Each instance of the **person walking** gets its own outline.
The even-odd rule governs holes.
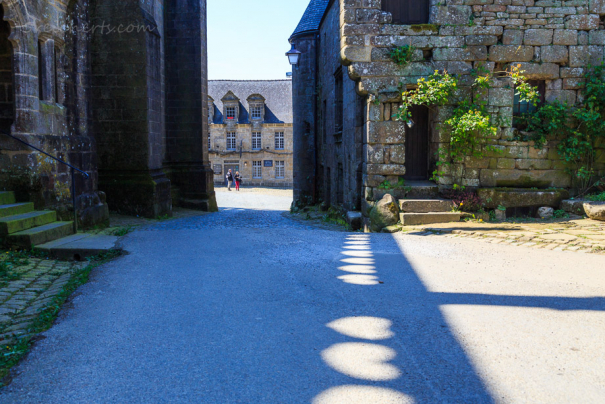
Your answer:
[[[228,191],[231,191],[231,187],[233,182],[233,176],[232,171],[233,170],[229,169],[227,174],[226,175],[227,184],[228,188]]]
[[[239,172],[240,171],[236,171],[234,178],[235,180],[236,191],[240,191],[240,187],[242,178]]]

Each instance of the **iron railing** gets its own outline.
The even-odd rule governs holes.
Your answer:
[[[74,234],[77,234],[78,230],[78,219],[76,201],[75,171],[77,171],[83,175],[87,179],[90,177],[89,174],[58,158],[14,136],[4,132],[0,132],[0,134],[7,136],[25,145],[30,148],[35,150],[47,156],[56,161],[69,167],[71,175],[71,188],[72,198],[74,213],[74,220],[73,222]]]

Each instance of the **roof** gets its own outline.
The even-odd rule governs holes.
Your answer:
[[[330,0],[311,0],[304,14],[297,27],[293,33],[291,37],[307,32],[312,31],[318,30],[323,17],[326,11],[328,4]]]
[[[292,92],[292,80],[269,80],[247,81],[223,80],[209,80],[209,95],[214,101],[214,119],[213,123],[219,124],[223,123],[223,103],[222,99],[230,92],[239,99],[240,109],[240,115],[237,123],[243,124],[250,123],[248,99],[253,102],[259,100],[256,96],[261,95],[265,100],[265,116],[264,123],[293,123]]]

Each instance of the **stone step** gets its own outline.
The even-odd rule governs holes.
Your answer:
[[[0,236],[4,236],[39,226],[41,226],[57,221],[57,215],[55,211],[34,211],[28,213],[0,218]]]
[[[430,224],[441,223],[445,223],[456,222],[460,221],[461,216],[461,212],[431,212],[427,213],[400,213],[400,219],[403,226],[409,226]]]
[[[406,213],[418,213],[441,212],[451,212],[454,204],[451,200],[437,199],[403,199],[399,200],[400,210]]]
[[[9,235],[6,239],[9,245],[26,249],[71,235],[73,232],[73,222],[56,222],[37,227],[19,232]]]
[[[0,205],[12,204],[16,203],[16,198],[14,192],[10,191],[3,191],[5,192],[0,192]]]
[[[34,203],[16,203],[10,204],[0,205],[0,218],[5,217],[24,214],[34,211]]]
[[[407,181],[406,184],[409,188],[405,198],[414,199],[439,199],[439,188],[436,184],[429,181]]]
[[[37,246],[37,248],[48,253],[52,256],[58,259],[79,261],[83,259],[116,249],[119,237],[115,236],[101,235],[96,235],[81,233],[69,236],[43,244]]]

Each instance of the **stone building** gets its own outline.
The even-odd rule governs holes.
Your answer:
[[[88,173],[91,179],[75,176],[79,220],[88,225],[107,222],[108,208],[121,212],[151,217],[171,214],[172,204],[209,210],[216,208],[205,139],[207,131],[207,107],[206,0],[2,0],[0,4],[0,81],[0,129],[65,160]],[[19,198],[36,201],[36,208],[56,208],[62,216],[69,218],[71,181],[67,167],[52,162],[6,136],[0,136],[0,182],[5,190],[18,191]]]
[[[363,0],[312,0],[290,40],[302,54],[299,63],[293,70],[295,200],[323,200],[344,206],[348,210],[361,209],[365,215],[386,192],[381,186],[386,181],[396,185],[402,178],[411,186],[424,186],[428,193],[451,186],[458,177],[463,185],[470,188],[515,187],[526,189],[571,188],[571,178],[552,141],[537,149],[531,143],[514,140],[515,129],[513,117],[523,104],[518,98],[509,78],[495,78],[486,98],[490,115],[500,118],[497,133],[486,142],[500,151],[487,153],[481,158],[467,157],[463,163],[448,166],[433,186],[428,181],[441,158],[436,151],[449,144],[449,133],[440,125],[455,104],[432,109],[416,108],[413,112],[415,123],[411,128],[392,117],[401,103],[401,89],[413,89],[420,79],[437,71],[458,75],[462,87],[457,94],[457,100],[472,96],[470,73],[480,66],[496,72],[517,64],[546,102],[558,100],[572,104],[580,101],[586,66],[602,63],[605,42],[605,3],[598,0],[561,1],[539,0]],[[410,45],[413,50],[410,62],[404,66],[397,65],[389,55],[391,49]],[[600,174],[605,174],[605,158],[601,149],[595,167]]]
[[[214,173],[214,184],[225,184],[225,174],[230,169],[241,172],[245,186],[291,187],[293,171],[292,160],[293,139],[292,116],[292,80],[256,81],[248,81],[210,80],[209,85],[209,96],[208,101],[210,129],[208,139],[209,157]]]

